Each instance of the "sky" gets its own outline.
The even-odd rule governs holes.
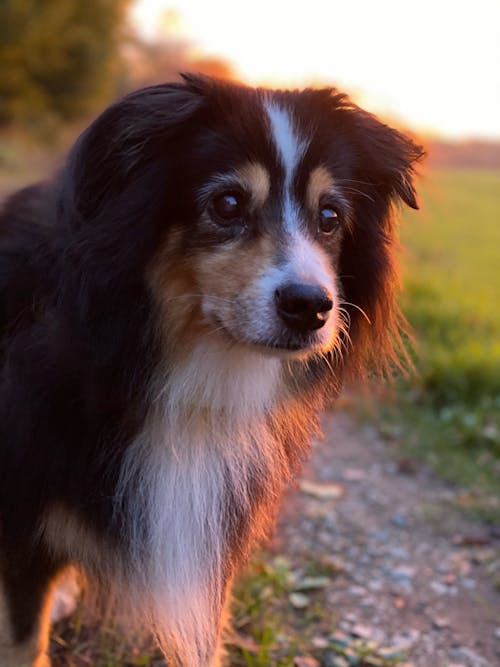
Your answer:
[[[411,0],[246,0],[134,0],[131,12],[132,24],[146,37],[157,37],[165,34],[192,41],[201,54],[225,58],[232,64],[240,78],[249,83],[293,87],[318,84],[334,85],[348,92],[362,106],[422,133],[461,139],[475,138],[500,139],[500,0]]]

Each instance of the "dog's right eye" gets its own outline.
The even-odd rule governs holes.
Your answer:
[[[220,220],[227,222],[231,222],[241,218],[243,211],[243,198],[238,193],[234,193],[224,193],[217,196],[213,201],[213,209]]]

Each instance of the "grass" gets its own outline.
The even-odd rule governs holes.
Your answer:
[[[233,617],[233,636],[228,645],[231,667],[295,667],[302,664],[327,664],[333,667],[394,667],[401,665],[406,656],[396,650],[378,647],[375,643],[335,630],[336,621],[324,599],[325,591],[331,584],[337,573],[331,565],[320,562],[312,556],[305,566],[295,569],[284,557],[255,559],[247,574],[240,580],[234,592]]]
[[[423,187],[423,209],[419,214],[409,213],[403,228],[402,239],[406,252],[404,259],[404,297],[403,308],[417,335],[416,375],[400,383],[393,401],[383,406],[383,433],[404,444],[411,452],[427,459],[438,471],[452,481],[467,486],[470,490],[464,505],[479,510],[486,519],[500,519],[499,491],[500,457],[500,312],[498,305],[500,290],[499,272],[500,224],[500,172],[453,170],[432,171]]]

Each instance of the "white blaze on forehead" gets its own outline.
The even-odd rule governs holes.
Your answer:
[[[306,147],[305,141],[300,139],[294,127],[290,112],[272,103],[267,104],[267,111],[270,121],[272,134],[279,154],[286,173],[286,179],[290,182],[294,171],[300,158],[303,154]]]
[[[267,113],[269,118],[272,136],[278,152],[279,157],[285,172],[283,203],[282,211],[285,228],[289,231],[297,228],[299,215],[298,207],[293,200],[291,189],[294,175],[300,160],[303,156],[309,142],[299,135],[294,125],[290,111],[270,101],[266,106]]]

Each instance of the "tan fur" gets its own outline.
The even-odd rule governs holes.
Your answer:
[[[183,340],[187,335],[189,340],[199,329],[199,317],[201,297],[201,293],[192,271],[191,262],[179,253],[180,234],[174,231],[169,233],[167,241],[156,255],[151,264],[148,276],[150,288],[161,315],[161,320],[168,329],[168,340]],[[161,339],[167,332],[163,330],[159,334]]]
[[[238,168],[228,172],[215,174],[209,182],[202,187],[198,193],[199,200],[204,202],[215,192],[220,192],[225,186],[230,190],[236,186],[240,187],[250,196],[252,208],[255,208],[263,205],[269,196],[270,186],[270,178],[267,169],[259,163],[253,162],[248,162],[243,164]]]
[[[170,239],[156,256],[150,268],[149,281],[154,298],[160,310],[164,327],[161,336],[165,336],[165,341],[176,349],[176,355],[182,354],[182,350],[188,351],[194,342],[204,336],[215,332],[219,326],[203,317],[202,306],[203,300],[214,300],[223,318],[232,319],[235,299],[247,288],[257,276],[264,273],[272,263],[277,251],[275,244],[269,236],[263,236],[250,245],[241,245],[238,240],[206,251],[200,250],[194,258],[184,258],[175,253],[176,243]]]
[[[243,291],[258,276],[266,271],[272,263],[277,251],[275,244],[269,236],[262,236],[253,243],[242,246],[237,242],[223,245],[216,249],[211,249],[208,253],[200,255],[197,259],[197,272],[199,281],[206,294],[228,299],[232,299]],[[230,309],[232,304],[227,304]]]
[[[268,198],[270,187],[270,180],[268,171],[260,164],[250,162],[237,171],[241,179],[242,183],[251,193],[254,206],[262,206]]]
[[[329,194],[334,196],[336,199],[345,200],[340,188],[331,174],[325,166],[318,166],[311,171],[308,182],[306,194],[306,201],[309,208],[313,211],[317,210],[320,203],[321,197]],[[346,227],[352,232],[352,220],[350,215],[347,215],[344,220]],[[340,250],[340,243],[338,245]]]
[[[317,209],[319,202],[321,196],[333,190],[335,186],[334,179],[328,170],[323,166],[319,166],[312,170],[310,174],[307,188],[306,199],[308,207],[312,210]]]

